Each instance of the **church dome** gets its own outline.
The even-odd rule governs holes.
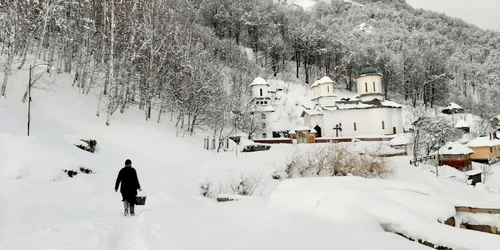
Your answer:
[[[369,74],[378,74],[379,72],[374,68],[370,66],[366,66],[368,67],[363,68],[360,73],[360,75]]]
[[[334,82],[330,77],[326,76],[325,76],[320,79],[314,82],[311,86],[311,88],[325,83],[334,83]]]
[[[253,82],[249,85],[251,86],[262,85],[270,86],[269,85],[266,81],[266,80],[261,77],[256,77],[258,78],[255,78]]]

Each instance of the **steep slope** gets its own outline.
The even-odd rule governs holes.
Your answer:
[[[391,196],[404,205],[398,205],[399,212],[411,214],[413,224],[396,216],[382,220],[384,213],[377,214],[361,211],[361,205],[351,200],[368,195],[388,196],[376,183],[347,177],[331,185],[342,187],[337,194],[344,202],[336,203],[327,197],[314,211],[302,210],[301,205],[289,206],[289,202],[309,204],[307,197],[318,197],[314,190],[306,188],[287,193],[284,200],[276,199],[284,188],[296,185],[293,180],[282,182],[271,179],[271,171],[284,167],[286,159],[308,145],[276,145],[268,152],[234,155],[234,151],[217,154],[202,149],[202,134],[184,138],[176,137],[174,126],[168,120],[161,123],[145,121],[143,112],[132,106],[123,114],[113,114],[111,127],[105,125],[104,109],[98,118],[95,114],[98,98],[96,94],[82,95],[71,84],[73,79],[67,75],[53,75],[54,84],[40,84],[44,89],[33,89],[31,137],[26,137],[26,104],[20,102],[27,77],[26,71],[16,71],[13,83],[9,85],[9,97],[0,100],[0,212],[0,249],[273,249],[381,249],[428,249],[389,232],[381,224],[388,222],[392,231],[398,223],[413,236],[428,236],[417,230],[436,225],[437,215],[441,219],[453,215],[450,205],[478,197],[472,204],[498,204],[498,197],[482,195],[471,187],[449,181],[443,182],[420,169],[406,170],[407,165],[394,161],[397,170],[394,180],[405,180],[406,184],[396,185],[390,181],[379,181],[392,187]],[[131,159],[138,173],[147,201],[145,206],[137,207],[137,217],[127,218],[122,215],[121,195],[114,192],[114,183],[117,173],[127,158]],[[238,184],[242,176],[254,177],[258,183],[254,197],[235,203],[220,204],[199,194],[199,183],[208,177],[223,190],[230,191],[231,185]],[[414,213],[410,206],[420,200],[424,205],[427,199],[409,201],[404,195],[421,185],[417,190],[426,190],[419,196],[452,197],[431,205],[445,203],[444,211],[424,206],[426,212]],[[98,143],[98,153],[91,154],[74,147],[80,139],[95,139]],[[78,171],[79,166],[91,169],[96,172],[88,175],[81,173],[70,179],[62,169],[73,169]],[[435,238],[449,237],[453,238],[457,229],[449,228],[443,230],[441,226]],[[343,180],[359,183],[366,188],[352,193]],[[313,186],[331,182],[332,178],[321,178],[318,183],[313,179],[303,180]],[[481,236],[484,244],[498,244],[498,240],[492,236]],[[458,231],[464,240],[475,235],[466,231]],[[389,210],[393,201],[385,199],[380,203]],[[344,204],[355,208],[346,210],[337,204]]]
[[[95,117],[97,97],[93,95],[82,95],[70,86],[71,78],[66,75],[57,75],[50,91],[37,89],[33,91],[31,137],[25,136],[26,127],[26,104],[19,102],[27,79],[25,72],[19,70],[13,77],[14,83],[10,85],[8,98],[1,100],[0,165],[0,249],[236,249],[305,249],[313,242],[316,249],[330,249],[335,246],[344,249],[356,249],[367,247],[364,242],[354,242],[352,232],[342,232],[342,228],[308,213],[290,213],[269,209],[265,200],[258,199],[236,204],[219,204],[198,194],[199,182],[206,178],[214,178],[214,183],[228,186],[243,173],[253,172],[263,175],[259,192],[268,194],[278,183],[268,183],[272,164],[283,160],[283,153],[279,159],[269,155],[263,159],[252,159],[252,155],[241,155],[237,158],[231,153],[213,154],[202,149],[202,140],[190,142],[176,136],[170,125],[144,121],[142,112],[132,108],[124,114],[114,114],[112,126],[105,126],[105,117]],[[134,218],[123,218],[121,196],[114,192],[114,183],[117,173],[126,158],[131,159],[138,173],[147,201],[145,206],[137,208],[138,217]],[[365,232],[370,239],[370,245],[380,249],[423,249],[418,245],[379,230]],[[78,149],[72,144],[80,139],[97,139],[99,151],[94,155]],[[96,173],[87,175],[82,173],[70,178],[61,170],[66,169],[77,169],[81,166],[92,169]]]

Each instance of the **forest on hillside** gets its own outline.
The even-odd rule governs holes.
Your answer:
[[[8,91],[9,77],[14,70],[29,67],[25,62],[27,57],[36,55],[33,64],[42,61],[47,62],[59,73],[70,73],[75,76],[73,84],[84,95],[95,89],[106,107],[107,125],[115,111],[124,112],[132,103],[144,111],[145,119],[151,119],[152,109],[160,111],[157,120],[167,111],[176,114],[177,126],[190,133],[200,127],[211,128],[216,133],[235,125],[246,131],[252,132],[256,125],[244,114],[240,120],[234,120],[236,114],[249,112],[249,85],[256,76],[274,76],[291,75],[305,85],[327,74],[348,90],[355,90],[355,76],[366,65],[372,65],[384,74],[383,82],[386,96],[414,106],[423,105],[431,107],[453,101],[461,104],[471,112],[487,118],[497,114],[500,104],[500,33],[482,30],[457,19],[428,11],[414,9],[401,0],[319,1],[312,10],[306,11],[286,0],[44,0],[21,1],[0,0],[0,70],[3,74],[0,91],[2,98],[18,98],[25,103],[27,97],[10,97]],[[253,49],[253,58],[249,58],[243,47]]]

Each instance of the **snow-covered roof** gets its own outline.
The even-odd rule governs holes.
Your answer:
[[[334,83],[334,82],[330,77],[326,76],[325,76],[320,79],[314,82],[311,86],[311,88],[324,83]]]
[[[451,103],[446,107],[444,108],[445,110],[458,109],[463,109],[461,106],[453,102]]]
[[[474,152],[473,150],[468,147],[461,144],[457,142],[449,142],[439,149],[439,151],[438,151],[440,155],[462,155],[473,154]]]
[[[373,100],[375,101],[368,102],[352,101],[340,102],[336,102],[336,106],[339,110],[360,109],[379,108],[383,107],[392,108],[400,108],[403,106],[393,101],[383,100],[385,101]]]
[[[299,126],[291,130],[289,130],[293,132],[300,131],[308,131],[312,132],[314,131],[315,133],[315,130],[307,126]]]
[[[465,174],[469,176],[474,175],[476,175],[482,173],[482,170],[480,169],[474,169],[472,170],[466,171]]]
[[[305,109],[302,114],[303,117],[304,113],[308,114],[310,116],[322,115],[322,112],[319,111],[314,109]]]
[[[466,128],[470,127],[470,123],[462,119],[460,120],[456,123],[454,127],[457,128]]]
[[[489,136],[481,136],[472,140],[465,145],[468,147],[483,147],[500,146],[500,140],[496,139],[490,139]]]
[[[274,108],[268,105],[262,106],[258,105],[260,106],[256,106],[253,110],[255,112],[274,112],[275,110]]]
[[[261,77],[256,77],[258,78],[255,78],[251,84],[250,85],[250,86],[261,85],[265,85],[269,86],[269,85],[266,81],[266,80]]]
[[[404,135],[399,135],[395,137],[391,140],[390,139],[389,143],[391,146],[396,146],[405,145],[409,144],[410,140],[410,135],[406,134],[402,134]]]

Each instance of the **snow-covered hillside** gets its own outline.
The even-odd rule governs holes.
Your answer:
[[[391,232],[403,229],[409,235],[435,242],[477,250],[500,244],[497,236],[443,226],[436,221],[454,215],[453,205],[500,206],[498,195],[448,179],[435,177],[429,171],[408,166],[408,157],[398,157],[391,160],[395,172],[390,181],[370,181],[354,177],[336,178],[315,178],[281,181],[271,179],[271,173],[284,168],[287,159],[297,151],[311,145],[273,145],[270,151],[251,153],[222,152],[218,154],[203,149],[203,134],[178,138],[173,124],[165,118],[163,122],[145,121],[143,112],[132,106],[123,114],[113,114],[111,126],[106,126],[104,111],[100,117],[95,116],[98,100],[97,94],[82,95],[72,86],[72,78],[68,75],[53,75],[54,84],[44,84],[45,89],[33,89],[31,136],[25,136],[27,103],[20,102],[27,80],[26,70],[19,70],[12,76],[7,97],[0,100],[0,249],[256,249],[381,249],[429,249]],[[126,159],[131,159],[136,169],[147,200],[146,205],[136,208],[137,217],[123,217],[120,193],[114,192],[114,184],[117,174]],[[207,179],[223,191],[231,194],[231,185],[237,184],[243,175],[258,182],[253,198],[231,203],[220,203],[200,195],[199,184]],[[96,139],[98,150],[94,155],[73,146],[80,143],[79,139]],[[79,173],[71,179],[62,169],[73,169]],[[80,167],[93,169],[94,173],[86,174],[79,171]]]
[[[321,0],[293,0],[293,3],[305,9],[305,10],[309,10],[319,1],[323,1]],[[355,1],[349,0],[336,0],[339,1],[343,1],[349,3],[350,3],[354,6],[365,6]]]

